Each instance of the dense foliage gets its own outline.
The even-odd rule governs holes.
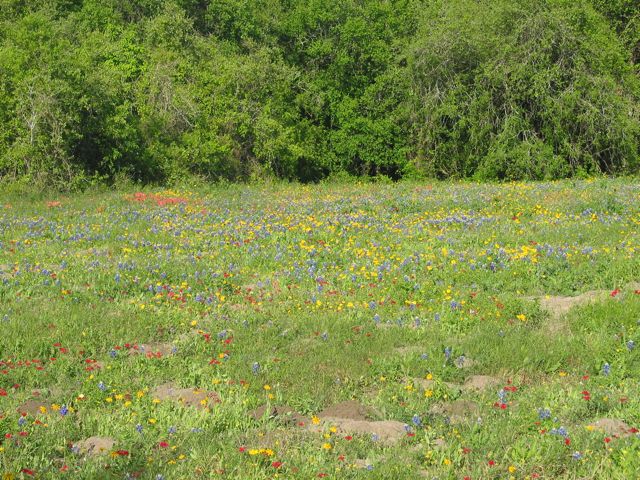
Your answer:
[[[73,187],[125,177],[143,181],[172,181],[186,175],[241,180],[265,176],[311,181],[335,174],[505,179],[518,178],[551,178],[594,173],[634,173],[640,164],[640,10],[636,0],[213,0],[149,0],[122,2],[115,0],[0,0],[0,174],[5,180]]]

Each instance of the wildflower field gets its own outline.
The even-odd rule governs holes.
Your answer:
[[[493,185],[424,183],[253,187],[213,187],[208,191],[111,192],[47,198],[0,197],[0,479],[27,478],[122,479],[268,479],[273,478],[384,479],[635,479],[640,471],[640,347],[640,209],[640,182],[601,179],[590,181]]]

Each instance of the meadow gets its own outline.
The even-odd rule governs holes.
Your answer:
[[[0,478],[149,479],[499,479],[636,479],[640,470],[639,322],[640,318],[640,184],[638,180],[600,180],[496,184],[405,182],[394,184],[229,186],[191,191],[150,190],[37,197],[4,196],[0,204]]]

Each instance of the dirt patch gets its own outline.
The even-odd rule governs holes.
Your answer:
[[[78,442],[73,445],[72,449],[75,453],[87,456],[97,456],[109,454],[112,451],[115,444],[115,440],[109,437],[100,437],[94,436]]]
[[[46,402],[40,399],[31,399],[26,401],[22,404],[16,408],[17,413],[24,416],[29,415],[34,416],[50,412],[50,405]]]
[[[602,290],[595,290],[593,291],[589,291],[576,296],[547,296],[539,298],[541,308],[549,313],[551,317],[556,319],[561,317],[574,307],[591,303],[605,299],[609,292]]]
[[[462,369],[470,368],[476,364],[474,360],[470,358],[465,356],[462,356],[454,360],[454,364],[457,368]]]
[[[392,420],[374,421],[358,420],[335,418],[327,418],[331,425],[336,427],[338,431],[344,434],[355,435],[368,435],[373,439],[388,444],[396,443],[407,435],[407,431],[404,423]]]
[[[422,354],[424,349],[420,346],[403,346],[401,347],[397,347],[393,349],[394,353],[396,353],[400,355],[405,356],[416,354]]]
[[[482,391],[491,388],[496,387],[501,384],[501,380],[495,377],[484,375],[474,375],[467,378],[462,386],[463,390],[472,391]]]
[[[448,382],[437,383],[433,380],[422,378],[413,378],[404,382],[406,384],[411,383],[415,386],[419,387],[424,391],[436,389],[438,385],[443,385],[452,390],[458,390],[462,387],[460,385]]]
[[[318,414],[321,419],[334,418],[356,420],[367,420],[375,417],[376,413],[372,408],[365,406],[354,400],[350,400],[336,404],[325,409]]]
[[[206,409],[215,403],[220,403],[220,399],[217,393],[193,388],[181,388],[172,383],[169,383],[158,386],[152,393],[152,397],[162,401],[166,400],[175,401],[185,406],[194,407],[200,409]]]
[[[622,437],[630,436],[633,435],[632,428],[628,424],[618,419],[601,418],[589,424],[592,427],[596,430],[601,431],[608,435]]]
[[[137,345],[132,348],[128,351],[130,355],[144,355],[149,358],[160,358],[164,357],[173,356],[177,351],[175,345],[168,343],[151,343],[147,344],[143,344]]]
[[[436,404],[428,411],[432,414],[444,416],[448,418],[450,423],[455,424],[463,423],[477,419],[479,412],[479,408],[476,403],[466,400],[457,400],[452,402]]]
[[[256,420],[262,420],[265,416],[268,418],[272,418],[284,424],[302,426],[309,423],[309,419],[288,406],[270,406],[264,405],[250,412],[249,415]]]

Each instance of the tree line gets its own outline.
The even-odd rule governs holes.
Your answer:
[[[142,182],[172,182],[185,176],[242,181],[266,176],[314,182],[332,175],[498,179],[544,179],[603,173],[626,174],[637,172],[640,161],[640,8],[636,0],[145,0],[0,0],[0,177],[6,182],[74,188],[126,178]]]

